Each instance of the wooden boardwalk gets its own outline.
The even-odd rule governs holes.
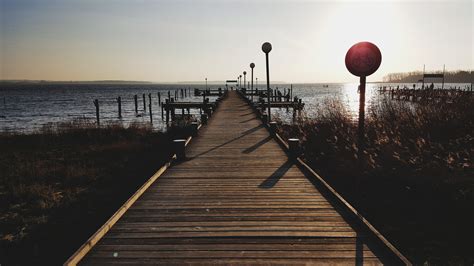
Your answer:
[[[209,123],[199,131],[199,136],[193,139],[186,149],[188,160],[174,165],[156,180],[81,260],[80,264],[215,264],[278,264],[282,265],[297,264],[405,264],[404,258],[395,254],[350,215],[345,207],[332,201],[299,167],[294,164],[257,118],[251,108],[234,91],[230,91],[228,96],[221,104]]]

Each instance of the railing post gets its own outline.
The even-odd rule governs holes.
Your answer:
[[[191,130],[192,130],[191,134],[194,138],[195,137],[198,135],[198,129],[199,123],[197,122],[192,122],[191,125]]]
[[[299,139],[297,138],[290,138],[289,140],[288,138],[289,151],[290,157],[291,159],[295,159],[298,157],[299,153]]]
[[[173,141],[175,154],[178,161],[181,161],[185,159],[186,158],[185,151],[185,146],[186,140],[184,139],[176,139],[174,140]]]
[[[208,115],[206,114],[201,114],[201,123],[205,125],[207,124],[208,120]]]
[[[270,125],[270,132],[272,136],[275,136],[276,135],[277,127],[277,122],[273,121],[269,123]]]

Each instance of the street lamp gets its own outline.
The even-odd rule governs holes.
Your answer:
[[[246,85],[246,76],[247,72],[245,71],[243,72],[244,78],[244,88]]]
[[[241,90],[242,87],[242,75],[239,75],[239,86]]]
[[[253,63],[250,64],[251,72],[251,100],[253,103],[253,70],[255,66],[255,64]]]
[[[271,120],[271,112],[270,93],[270,89],[269,70],[269,53],[272,49],[272,45],[268,42],[264,42],[262,46],[262,51],[265,53],[266,57],[266,70],[267,88],[267,92],[268,110],[268,122],[272,121]]]

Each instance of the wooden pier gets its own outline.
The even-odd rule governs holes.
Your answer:
[[[469,90],[453,89],[411,89],[406,87],[404,88],[379,88],[379,93],[384,95],[388,95],[393,100],[400,100],[407,101],[424,103],[441,102],[454,102],[459,99],[463,97],[471,97],[473,94],[473,92]]]
[[[206,126],[201,127],[197,136],[187,140],[186,160],[175,160],[161,168],[122,208],[68,260],[66,264],[102,265],[107,264],[161,264],[165,265],[204,264],[238,265],[271,264],[287,265],[296,264],[381,264],[400,265],[411,264],[392,245],[300,159],[292,159],[288,156],[285,143],[277,136],[272,136],[247,102],[234,91],[229,91]]]

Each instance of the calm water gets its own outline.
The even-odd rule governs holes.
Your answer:
[[[101,123],[116,122],[120,121],[126,125],[132,122],[143,123],[149,123],[148,106],[148,93],[152,93],[153,127],[159,130],[166,127],[161,118],[161,109],[158,105],[158,92],[160,92],[163,102],[169,90],[173,98],[175,89],[191,89],[192,95],[194,88],[204,89],[206,85],[182,85],[178,84],[170,85],[155,84],[147,85],[68,84],[29,84],[25,85],[3,84],[0,88],[0,131],[19,132],[30,132],[40,128],[45,123],[67,121],[77,118],[86,118],[95,119],[95,108],[92,100],[98,99],[100,103],[100,111]],[[314,112],[316,105],[320,104],[327,98],[340,98],[355,117],[358,110],[358,101],[357,84],[339,83],[337,84],[313,84],[293,84],[293,95],[302,98],[305,105],[305,112],[310,115]],[[381,84],[367,84],[366,100],[368,108],[373,101],[378,101],[377,89]],[[122,120],[118,119],[118,109],[116,100],[118,96],[122,97]],[[291,118],[291,111],[281,110],[274,110],[285,119]],[[177,101],[202,101],[202,97],[189,96]],[[134,94],[138,94],[138,117],[135,113],[134,99]],[[142,94],[146,94],[147,113],[143,112]],[[275,84],[271,87],[277,87],[283,92],[284,88],[289,88],[290,84]],[[208,85],[214,90],[223,85]],[[191,114],[199,114],[198,110],[191,110]],[[216,97],[209,97],[212,102]],[[468,84],[460,84],[463,88]],[[447,83],[446,87],[452,85]],[[260,90],[264,86],[259,86]]]

